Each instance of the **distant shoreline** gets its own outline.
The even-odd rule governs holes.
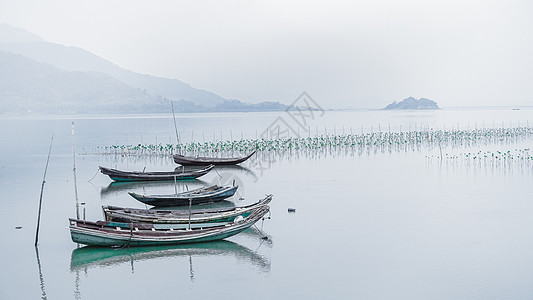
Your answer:
[[[97,114],[93,113],[76,113],[54,114],[31,113],[0,113],[0,118],[5,119],[93,119],[140,118],[138,119],[149,118],[172,118],[172,113],[166,112],[157,113],[153,112],[149,113],[101,113]],[[483,107],[443,107],[438,110],[384,110],[380,108],[337,108],[325,109],[326,114],[328,111],[335,112],[373,112],[396,113],[421,112],[451,111],[470,110],[506,110],[519,112],[520,110],[526,111],[533,110],[533,106],[485,106]],[[271,114],[282,113],[286,113],[286,110],[272,110],[270,111],[219,111],[197,112],[177,112],[176,116],[206,116],[220,114],[233,114],[266,113]]]

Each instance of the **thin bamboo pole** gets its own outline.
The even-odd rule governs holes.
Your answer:
[[[76,211],[76,215],[77,219],[80,219],[79,208],[79,204],[77,186],[76,170],[75,151],[75,139],[74,122],[72,122],[72,143],[73,163],[73,167],[74,187],[75,195]]]
[[[180,140],[177,128],[176,120],[174,111],[173,102],[174,101],[171,101],[171,105],[172,109],[174,124],[176,137],[177,139],[177,144],[180,145]],[[181,149],[180,147],[179,153],[181,154]]]
[[[44,173],[43,178],[40,195],[37,224],[36,228],[35,245],[36,247],[38,243],[38,238],[40,226],[40,219],[41,215],[42,201],[44,188],[46,175],[50,157],[54,135],[52,134],[47,160]]]

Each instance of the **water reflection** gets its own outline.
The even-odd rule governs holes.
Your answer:
[[[257,181],[258,178],[254,171],[248,168],[241,165],[228,165],[226,166],[215,166],[214,170],[220,172],[235,172],[249,176],[253,177],[254,181]]]
[[[40,282],[41,294],[42,294],[41,299],[45,300],[47,299],[46,290],[45,292],[44,276],[43,276],[41,264],[40,259],[38,248],[39,247],[35,246],[36,257],[37,261],[39,277]]]
[[[190,267],[190,277],[194,280],[194,274],[193,257],[206,256],[218,257],[225,256],[233,256],[238,260],[255,266],[262,272],[270,272],[271,264],[270,260],[254,251],[231,241],[222,240],[204,243],[176,246],[160,246],[120,248],[110,248],[92,247],[88,246],[72,250],[70,268],[71,272],[77,272],[81,271],[86,272],[90,269],[97,267],[101,268],[114,267],[121,264],[130,264],[132,273],[135,273],[134,263],[159,258],[189,257]]]

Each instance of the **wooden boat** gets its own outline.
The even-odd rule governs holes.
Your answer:
[[[94,222],[75,219],[69,219],[69,224],[72,241],[76,243],[94,246],[133,246],[166,245],[203,242],[223,239],[239,233],[250,227],[258,221],[262,219],[269,210],[269,206],[264,206],[254,211],[245,218],[237,218],[232,222],[225,225],[207,228],[185,229],[156,229],[153,224],[137,223],[124,223],[101,221]]]
[[[117,181],[152,181],[175,180],[190,180],[195,179],[204,175],[208,173],[215,166],[210,165],[202,169],[189,171],[184,170],[180,170],[168,172],[155,172],[123,171],[104,167],[100,166],[99,168],[102,173],[109,176],[112,180]]]
[[[149,205],[161,207],[168,206],[194,205],[199,204],[211,203],[223,200],[234,195],[239,186],[224,186],[212,185],[214,186],[204,187],[180,193],[167,195],[141,195],[134,192],[128,192],[129,195],[141,202]]]
[[[173,155],[173,160],[174,158],[175,163],[185,166],[190,166],[215,165],[233,165],[241,163],[245,161],[255,154],[256,151],[254,151],[248,155],[244,157],[238,158],[221,158],[201,157],[197,157],[185,156],[178,154]]]
[[[200,223],[217,222],[232,221],[238,216],[248,217],[255,209],[266,206],[272,201],[272,195],[268,195],[264,198],[255,203],[245,206],[221,209],[192,209],[189,215],[189,210],[161,210],[147,209],[125,208],[113,206],[102,206],[105,221],[112,221],[130,223],[137,222],[165,224],[180,223]]]

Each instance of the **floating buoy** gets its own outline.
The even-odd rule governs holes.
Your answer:
[[[297,210],[294,208],[288,208],[288,212],[294,212]]]

